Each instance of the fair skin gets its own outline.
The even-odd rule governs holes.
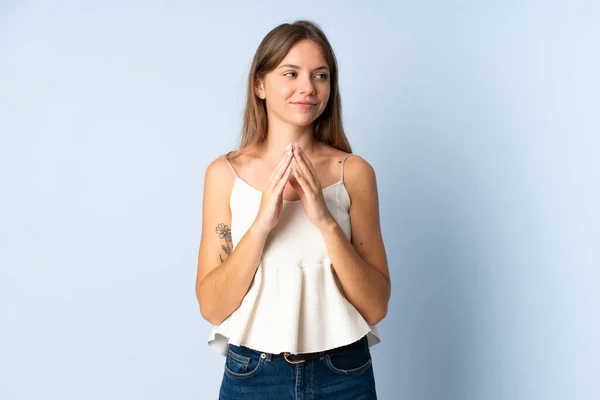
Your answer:
[[[287,200],[299,200],[308,218],[321,232],[335,273],[339,280],[344,295],[370,325],[375,325],[386,316],[391,290],[388,264],[380,228],[378,195],[375,174],[372,166],[359,156],[348,157],[344,165],[344,183],[351,201],[349,213],[352,229],[351,241],[347,238],[331,214],[324,200],[322,189],[340,180],[341,162],[346,153],[315,140],[312,134],[312,124],[326,107],[330,92],[329,71],[319,45],[306,39],[298,43],[292,48],[276,69],[266,74],[264,80],[256,80],[256,95],[266,101],[269,130],[265,144],[244,148],[239,157],[230,161],[240,178],[257,190],[262,191],[265,203],[270,195]],[[231,217],[227,207],[233,181],[231,171],[223,159],[219,158],[209,166],[205,180],[205,211],[196,290],[203,316],[216,326],[238,307],[251,284],[262,254],[266,238],[276,219],[261,208],[258,218],[231,253],[230,242],[219,243],[214,237],[214,222],[225,221],[220,227],[230,225]],[[298,106],[293,102],[309,102],[315,106],[308,108]],[[215,261],[216,248],[219,252],[220,264]],[[208,189],[213,195],[206,196]],[[218,210],[223,210],[220,217]]]
[[[318,45],[312,41],[306,40],[298,43],[293,47],[275,70],[266,74],[264,80],[257,80],[255,87],[257,96],[266,101],[268,121],[268,131],[266,143],[259,150],[266,159],[279,159],[281,153],[288,144],[296,142],[309,154],[313,154],[317,150],[316,145],[312,132],[312,124],[325,109],[330,95],[329,69]],[[295,102],[308,102],[316,105],[306,110],[293,104]]]

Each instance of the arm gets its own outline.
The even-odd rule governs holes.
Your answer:
[[[241,239],[233,252],[230,233],[231,219],[231,212],[229,206],[229,199],[234,178],[224,159],[220,156],[210,164],[205,175],[203,204],[202,232],[198,260],[198,271],[196,283],[196,294],[200,307],[201,316],[214,325],[218,325],[232,313],[241,303],[251,284],[263,253],[267,233],[251,227]]]
[[[350,242],[334,219],[321,230],[334,269],[340,281],[344,294],[348,300],[361,314],[370,325],[374,325],[384,318],[387,313],[389,299],[391,294],[391,284],[386,255],[380,228],[379,209],[377,187],[374,170],[362,157],[352,156],[346,161],[345,182],[351,199],[350,216],[352,236]]]

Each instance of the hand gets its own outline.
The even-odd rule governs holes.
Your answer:
[[[292,146],[297,166],[292,166],[292,177],[289,182],[299,195],[302,204],[311,222],[318,228],[322,230],[335,220],[332,215],[325,202],[322,187],[315,170],[311,162],[297,143]]]
[[[288,145],[281,160],[271,175],[266,189],[262,193],[261,201],[258,213],[253,225],[253,228],[264,233],[269,233],[277,223],[281,214],[283,203],[283,192],[291,173],[290,163],[293,158],[291,145]]]

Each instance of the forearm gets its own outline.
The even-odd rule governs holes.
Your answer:
[[[268,233],[251,227],[241,239],[235,248],[222,264],[211,271],[201,282],[197,291],[197,295],[200,306],[202,316],[214,325],[218,325],[238,308],[249,289],[261,259]]]
[[[332,265],[338,277],[345,296],[350,303],[357,309],[369,324],[375,325],[386,315],[390,296],[390,285],[382,274],[363,260],[334,219],[321,230]]]

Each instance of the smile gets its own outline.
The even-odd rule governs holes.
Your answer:
[[[311,108],[315,106],[313,104],[305,103],[291,103],[301,108],[302,109],[306,110]]]

